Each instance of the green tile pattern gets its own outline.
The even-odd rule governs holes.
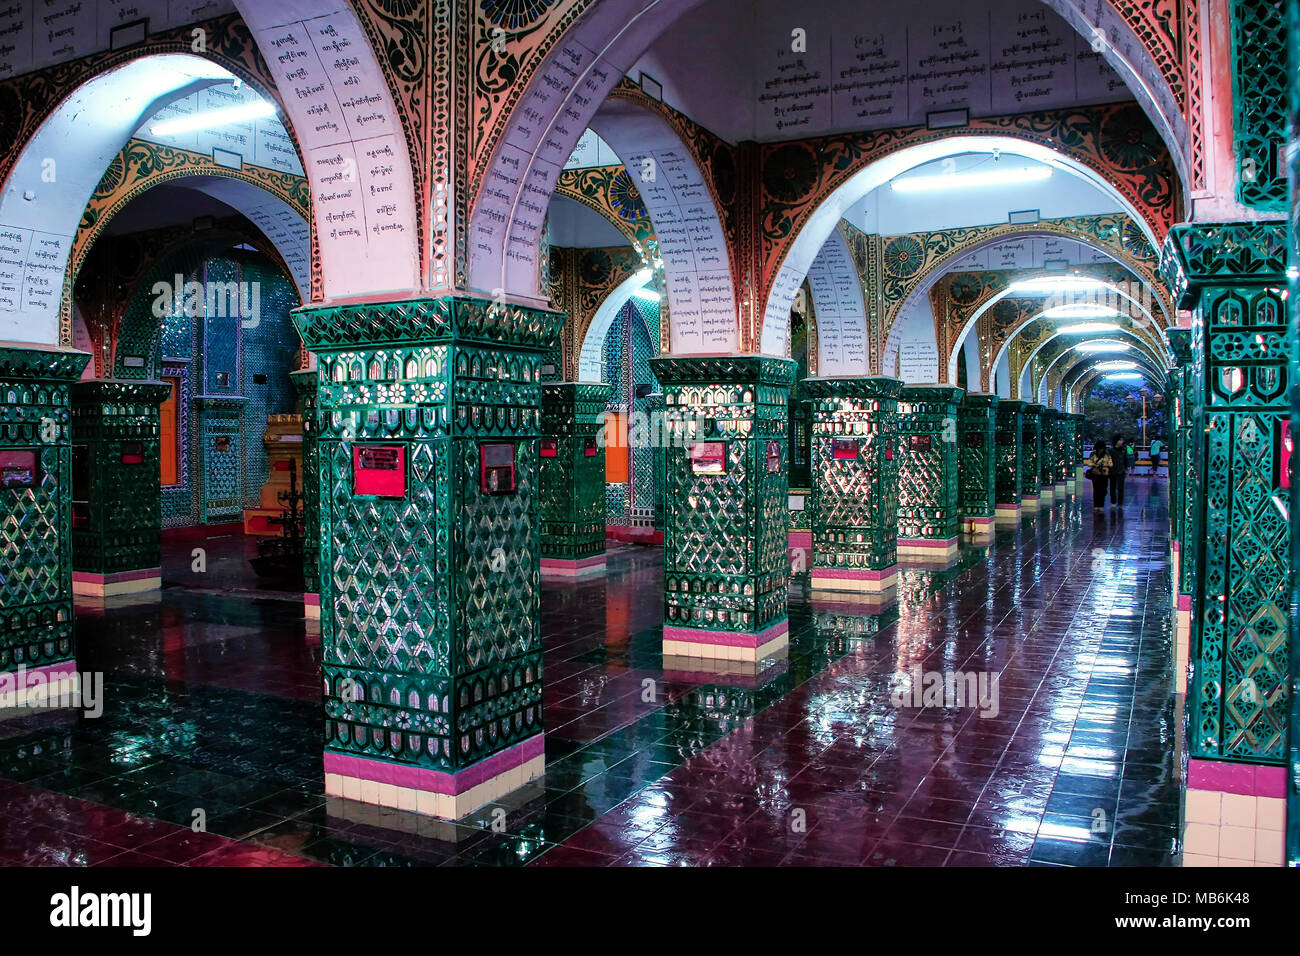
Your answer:
[[[596,440],[604,424],[605,408],[611,389],[611,385],[596,383],[549,383],[542,386],[541,397],[541,433],[543,438],[556,441],[555,457],[540,457],[541,525],[541,555],[545,558],[578,560],[603,554],[605,549],[605,450]],[[588,447],[595,453],[588,456]]]
[[[318,355],[317,430],[319,461],[322,667],[325,686],[325,736],[327,751],[453,773],[542,731],[538,440],[541,432],[541,366],[563,323],[564,314],[468,298],[443,298],[299,309],[294,315],[306,347]],[[406,454],[406,496],[402,498],[357,496],[351,472],[355,443],[399,444]],[[486,442],[515,445],[515,492],[489,495],[480,485],[480,446]]]
[[[812,493],[809,500],[813,538],[813,569],[882,570],[896,565],[899,522],[899,457],[894,429],[903,382],[887,377],[871,376],[843,378],[809,378],[802,383],[809,398],[812,421]],[[857,460],[834,459],[835,439],[855,439],[859,444]]]
[[[1287,234],[1285,222],[1179,225],[1166,240],[1162,269],[1180,283],[1179,306],[1193,310],[1191,350],[1193,365],[1191,448],[1200,524],[1184,527],[1185,539],[1197,543],[1192,642],[1193,675],[1189,688],[1189,748],[1196,757],[1284,763],[1290,703],[1289,626],[1292,571],[1290,559],[1291,535],[1279,465],[1281,429],[1291,414],[1287,375],[1291,344],[1285,298]]]
[[[1021,400],[1004,400],[998,404],[995,438],[996,503],[1006,505],[1019,504],[1022,494],[1021,476],[1022,464],[1020,449],[1022,438],[1023,412],[1025,405]]]
[[[75,654],[73,629],[70,490],[71,472],[70,389],[91,356],[77,351],[0,346],[0,450],[35,450],[39,474],[33,487],[0,489],[0,672],[15,670],[19,666],[35,667],[71,660]]]
[[[1022,496],[1036,496],[1040,494],[1042,484],[1040,466],[1042,447],[1042,414],[1045,408],[1040,404],[1029,403],[1022,406],[1021,423],[1021,433],[1019,449],[1020,465],[1020,491]]]
[[[160,403],[170,395],[170,386],[159,382],[94,380],[75,383],[71,389],[71,425],[73,445],[85,447],[88,480],[85,505],[84,521],[72,530],[72,557],[74,570],[105,574],[161,567]],[[140,462],[123,462],[128,446],[139,446]]]
[[[665,625],[750,633],[762,631],[785,618],[788,575],[788,401],[797,365],[790,360],[740,355],[715,357],[657,357],[650,362],[663,390],[666,407],[668,446],[665,451]],[[697,441],[726,441],[725,475],[693,474],[688,446]],[[775,471],[768,467],[769,449],[780,458]]]
[[[964,518],[990,518],[994,516],[996,505],[996,429],[999,401],[998,395],[967,392],[958,409],[958,459],[959,515]]]
[[[302,467],[299,478],[303,512],[303,544],[304,592],[310,594],[319,594],[320,518],[320,478],[317,433],[320,426],[317,413],[317,395],[318,373],[315,369],[290,373],[290,378],[300,400],[300,412],[303,424]]]
[[[964,390],[953,386],[927,385],[905,385],[899,394],[895,424],[899,465],[898,536],[905,539],[945,540],[957,537],[960,530],[957,412]]]

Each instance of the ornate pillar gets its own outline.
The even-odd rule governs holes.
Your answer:
[[[1035,515],[1043,504],[1040,464],[1041,458],[1041,429],[1043,406],[1035,403],[1028,403],[1022,407],[1022,425],[1019,451],[1020,455],[1021,513]]]
[[[708,357],[660,356],[649,361],[663,389],[667,408],[664,651],[665,658],[736,662],[756,668],[762,659],[783,653],[788,645],[787,590],[790,568],[788,556],[788,401],[796,367],[795,362],[755,354]]]
[[[1000,400],[997,407],[995,439],[995,470],[996,520],[998,524],[1019,525],[1021,518],[1021,501],[1022,491],[1021,472],[1022,464],[1020,450],[1022,434],[1024,402],[1017,400]]]
[[[70,388],[91,357],[87,353],[65,349],[4,346],[0,348],[0,708],[19,707],[77,691],[72,605]]]
[[[302,469],[300,483],[303,500],[303,528],[304,616],[310,620],[317,620],[320,616],[320,572],[319,565],[321,529],[320,520],[320,477],[317,435],[319,424],[317,413],[317,396],[318,374],[317,368],[290,373],[290,378],[301,401],[302,439]]]
[[[563,314],[467,297],[301,308],[294,315],[306,347],[318,355],[317,436],[319,457],[322,670],[325,688],[325,793],[454,820],[522,785],[543,772],[538,462],[541,364],[561,325]]]
[[[646,411],[650,421],[653,468],[653,496],[654,510],[653,527],[661,540],[665,524],[665,451],[663,437],[665,433],[665,399],[662,392],[653,392],[646,396]]]
[[[960,518],[958,507],[957,412],[964,390],[954,386],[924,385],[905,385],[900,392],[896,424],[899,471],[898,556],[947,562],[957,555]]]
[[[1284,858],[1283,827],[1291,676],[1289,638],[1292,581],[1288,451],[1291,407],[1287,390],[1291,342],[1286,307],[1287,223],[1265,221],[1180,225],[1171,230],[1163,251],[1162,269],[1180,307],[1192,310],[1193,399],[1191,456],[1202,489],[1195,495],[1201,528],[1186,528],[1184,539],[1198,549],[1192,607],[1188,788],[1184,833],[1184,864],[1235,865],[1281,865]]]
[[[996,429],[999,400],[997,395],[967,392],[958,410],[958,431],[959,509],[961,530],[975,538],[992,538],[997,505],[996,492]]]
[[[899,468],[894,429],[902,383],[896,379],[873,376],[805,380],[804,385],[811,404],[812,524],[813,563],[810,578],[813,591],[865,597],[877,602],[897,584]]]
[[[1174,597],[1175,683],[1177,693],[1186,695],[1190,665],[1193,595],[1195,590],[1197,547],[1200,531],[1198,502],[1202,493],[1192,453],[1195,439],[1191,411],[1195,404],[1194,383],[1195,379],[1191,348],[1191,328],[1175,328],[1167,329],[1166,334],[1175,358],[1175,364],[1169,376],[1173,413],[1173,439],[1170,460],[1171,564]]]
[[[541,522],[541,573],[569,577],[603,572],[605,565],[605,455],[597,440],[605,419],[605,409],[612,387],[606,383],[549,383],[542,386],[540,464]]]
[[[172,389],[162,382],[91,380],[71,385],[71,425],[73,450],[72,497],[73,594],[99,597],[161,589],[161,475],[160,406]]]
[[[195,397],[195,407],[198,414],[200,469],[200,521],[205,524],[243,522],[243,464],[242,435],[243,411],[248,399],[239,395],[208,394]]]
[[[792,574],[806,575],[811,567],[812,557],[812,535],[810,501],[812,478],[811,466],[810,403],[802,382],[796,382],[792,392],[790,418],[790,457],[789,494],[790,526],[788,544]]]

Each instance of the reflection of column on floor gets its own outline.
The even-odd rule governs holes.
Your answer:
[[[301,309],[294,315],[306,347],[318,355],[317,444],[321,471],[321,633],[326,727],[324,766],[327,795],[455,819],[524,785],[543,773],[538,468],[541,364],[563,321],[561,313],[462,297]]]
[[[665,598],[664,635],[665,666],[686,671],[729,661],[757,673],[764,659],[784,654],[788,644],[787,589],[790,568],[788,555],[788,398],[796,367],[790,360],[738,355],[713,357],[659,357],[650,361],[665,394],[669,435],[666,457]]]
[[[895,423],[902,383],[896,379],[874,376],[834,378],[809,378],[803,383],[810,402],[812,437],[812,516],[813,565],[810,576],[814,597],[840,596],[865,603],[883,603],[891,598],[898,576],[897,549],[898,538],[899,468]]]
[[[0,431],[0,549],[7,571],[0,578],[0,709],[18,707],[56,695],[74,695],[78,687],[73,630],[70,482],[72,450],[69,424],[70,390],[91,356],[70,349],[4,346],[0,348],[0,421],[7,423]]]
[[[958,473],[960,530],[976,539],[987,539],[993,535],[996,506],[996,432],[998,396],[984,393],[966,393],[958,409]]]
[[[954,559],[958,553],[959,511],[957,441],[957,410],[965,390],[954,386],[938,385],[905,385],[900,393],[895,427],[899,462],[899,503],[897,553],[900,558],[945,564]]]
[[[1024,402],[1017,400],[1000,400],[997,409],[995,437],[995,456],[996,522],[1001,525],[1019,525],[1021,518],[1021,448]]]
[[[1288,476],[1281,457],[1291,412],[1288,390],[1290,336],[1285,298],[1287,227],[1284,221],[1242,223],[1204,223],[1176,226],[1166,240],[1161,268],[1179,294],[1178,306],[1192,311],[1191,355],[1196,401],[1183,407],[1192,418],[1189,458],[1195,473],[1183,492],[1194,495],[1201,526],[1184,527],[1185,561],[1194,549],[1204,563],[1195,569],[1191,616],[1187,793],[1184,823],[1184,865],[1282,865],[1291,680],[1289,672],[1292,574]]]
[[[541,573],[572,578],[605,571],[605,454],[597,439],[605,418],[605,408],[612,386],[599,383],[549,383],[542,385],[540,466]]]
[[[72,385],[71,423],[73,448],[72,529],[73,593],[96,597],[160,589],[161,585],[161,468],[160,405],[171,393],[170,385],[158,382],[89,380]]]

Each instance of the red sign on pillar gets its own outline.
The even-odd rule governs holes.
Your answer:
[[[353,450],[354,494],[401,498],[406,496],[405,446],[399,445],[356,445]]]
[[[1280,429],[1280,438],[1278,444],[1278,484],[1281,489],[1289,489],[1291,485],[1291,473],[1293,445],[1290,420],[1283,420],[1279,423]]]

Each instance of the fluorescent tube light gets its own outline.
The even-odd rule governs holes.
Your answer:
[[[266,101],[259,101],[226,108],[197,113],[191,116],[168,120],[152,125],[149,131],[154,135],[170,135],[198,130],[208,129],[275,115],[276,111],[275,105]]]
[[[995,170],[984,172],[953,173],[919,176],[911,176],[891,181],[891,189],[903,193],[912,193],[997,186],[1020,185],[1047,179],[1052,176],[1052,169],[1045,166]]]

